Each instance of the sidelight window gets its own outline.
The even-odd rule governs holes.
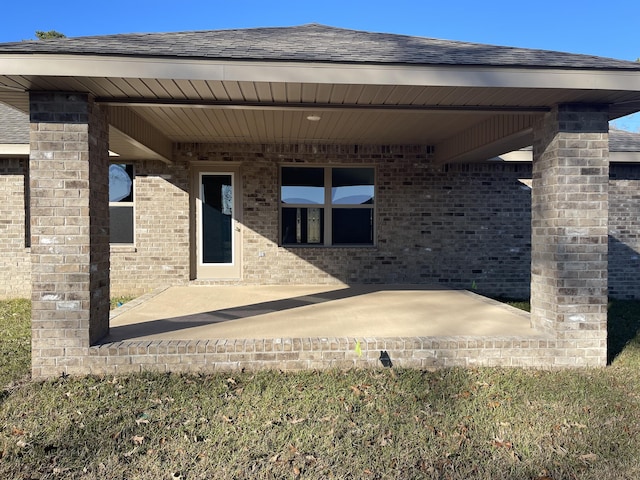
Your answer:
[[[134,176],[133,165],[129,164],[111,164],[109,170],[109,203],[110,225],[110,244],[134,244],[134,199],[133,182]]]

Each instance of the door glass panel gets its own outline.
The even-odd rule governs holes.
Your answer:
[[[233,198],[232,175],[216,174],[202,175],[201,193],[202,213],[202,262],[206,264],[228,264],[233,263]]]

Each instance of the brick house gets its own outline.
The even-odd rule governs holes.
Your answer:
[[[581,354],[579,365],[602,365],[606,360],[606,308],[608,295],[638,299],[638,157],[624,145],[626,134],[613,134],[610,154],[608,121],[640,110],[640,64],[598,57],[336,29],[319,25],[294,27],[75,38],[0,44],[0,101],[29,115],[29,160],[0,150],[2,208],[3,264],[0,293],[5,296],[32,294],[35,364],[47,355],[47,346],[56,345],[55,358],[90,356],[92,346],[107,333],[109,294],[138,293],[166,284],[232,284],[433,283],[460,290],[473,286],[483,294],[516,297],[531,295],[533,326],[554,336],[554,361],[539,364],[567,364],[566,358]],[[533,145],[531,162],[511,161],[502,154]],[[122,194],[109,198],[109,179],[124,189]]]

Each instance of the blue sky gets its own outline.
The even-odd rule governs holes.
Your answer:
[[[421,0],[369,1],[331,0],[271,0],[170,0],[110,0],[106,2],[67,0],[33,0],[24,2],[9,0],[3,2],[0,43],[34,38],[36,30],[57,30],[69,36],[78,36],[141,32],[157,32],[299,25],[307,23],[320,23],[337,27],[530,48],[537,48],[595,55],[634,61],[640,57],[640,0],[616,0],[605,2],[590,0],[537,0],[525,2],[513,0]],[[640,132],[640,113],[615,122],[617,127]]]

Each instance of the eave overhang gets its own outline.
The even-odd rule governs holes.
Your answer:
[[[131,56],[36,54],[0,54],[0,99],[25,111],[25,93],[31,90],[80,91],[88,93],[117,114],[111,125],[112,136],[131,158],[147,158],[170,162],[172,143],[183,141],[214,142],[262,142],[339,143],[394,142],[393,132],[383,136],[385,123],[404,133],[396,141],[433,145],[439,163],[480,160],[523,147],[530,142],[532,124],[556,103],[594,103],[610,105],[610,120],[640,110],[640,70],[521,67],[509,66],[384,64],[202,59]],[[291,128],[309,113],[324,113],[338,126],[356,121],[372,126],[369,133],[363,126],[352,139],[330,135],[344,134],[344,128],[325,129]],[[278,132],[271,137],[254,135],[264,121],[289,127],[288,131]],[[234,128],[224,134],[205,136],[222,122],[228,121]],[[395,90],[404,94],[381,96],[377,92]],[[227,94],[225,98],[214,92],[213,83]],[[204,122],[192,128],[192,136],[183,125]],[[210,109],[214,114],[194,114],[198,109]],[[184,122],[192,114],[196,121]],[[486,125],[496,126],[490,133]]]
[[[141,57],[117,57],[93,55],[27,54],[0,54],[1,76],[42,76],[157,79],[195,80],[253,82],[389,85],[521,88],[551,88],[640,91],[640,70],[613,69],[609,70],[589,69],[571,69],[501,66],[451,65],[397,65],[300,62],[251,61]],[[16,88],[21,86],[3,81],[0,85]]]

